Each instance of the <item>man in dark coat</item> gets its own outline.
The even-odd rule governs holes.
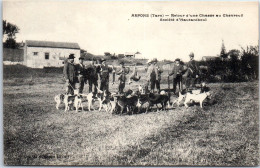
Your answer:
[[[98,82],[98,75],[100,72],[100,66],[96,66],[95,64],[96,60],[94,59],[92,59],[90,65],[87,66],[87,73],[89,77],[88,79],[89,83],[89,93],[93,91],[92,89],[94,85],[94,96],[97,92]]]
[[[74,95],[75,83],[76,85],[77,79],[77,73],[76,68],[74,64],[74,54],[70,54],[68,59],[64,66],[63,72],[65,80],[66,80],[67,87],[66,91],[68,95],[69,94]]]
[[[120,69],[115,73],[118,75],[120,75],[118,81],[119,79],[120,84],[119,82],[119,94],[122,94],[125,87],[126,77],[126,76],[129,72],[130,71],[126,69],[124,65],[124,62],[121,62],[120,65],[121,65]]]
[[[159,76],[159,74],[158,69],[156,65],[157,64],[157,60],[156,58],[147,63],[150,64],[147,70],[147,78],[148,76],[147,83],[149,83],[150,81],[151,91],[153,93],[154,93],[155,85],[158,84]],[[159,92],[158,88],[157,86],[157,91]]]
[[[158,93],[160,93],[160,87],[161,75],[163,72],[162,68],[159,67],[157,63],[157,62],[154,63],[155,67],[156,69],[157,67],[158,76],[158,80],[155,81],[155,83]]]
[[[104,59],[101,60],[100,74],[100,78],[101,82],[100,86],[100,90],[105,91],[108,93],[109,91],[109,74],[112,73],[114,74],[115,73],[114,68],[110,68],[106,63],[106,60]],[[113,77],[113,83],[111,84],[114,84],[114,79]]]
[[[187,68],[188,73],[187,77],[186,88],[188,89],[191,87],[189,86],[194,87],[196,86],[194,85],[198,82],[199,78],[200,71],[199,67],[197,63],[194,59],[194,53],[190,53],[190,60],[187,64],[187,66],[188,70]]]
[[[79,64],[77,66],[78,77],[79,85],[79,93],[83,93],[84,85],[84,84],[86,80],[86,74],[87,76],[85,66],[83,63],[84,61],[84,57],[81,56],[79,59]]]
[[[184,70],[182,65],[180,63],[180,59],[177,58],[175,61],[175,65],[173,67],[172,72],[168,75],[171,76],[173,75],[173,93],[176,94],[176,87],[178,84],[179,90],[180,91],[182,91],[182,76],[183,70]]]

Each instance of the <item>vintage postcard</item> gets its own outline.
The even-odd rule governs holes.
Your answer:
[[[4,165],[9,166],[181,166],[259,166],[259,63],[259,1],[219,1],[79,1],[34,1],[2,1],[3,51],[3,141]]]

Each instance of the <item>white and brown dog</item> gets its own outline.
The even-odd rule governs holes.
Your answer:
[[[186,98],[184,102],[185,107],[188,108],[188,107],[187,103],[192,101],[195,102],[200,103],[200,107],[203,108],[203,101],[212,94],[209,93],[211,92],[205,92],[203,93],[196,94],[188,93],[187,92]]]
[[[174,104],[177,104],[177,106],[180,106],[181,102],[185,99],[186,95],[186,94],[183,93],[183,95],[180,91],[179,93],[179,94],[178,98],[172,103],[172,107]]]
[[[91,111],[92,104],[93,98],[93,93],[85,94],[80,94],[79,95],[78,90],[74,90],[74,95],[66,94],[59,94],[54,97],[54,99],[56,103],[56,109],[59,109],[60,104],[63,103],[65,104],[65,111],[67,111],[71,109],[73,105],[76,109],[77,112],[79,107],[80,108],[81,106],[82,110],[84,110],[83,107],[83,103],[82,105],[83,100],[81,100],[85,97],[87,98],[88,106],[88,110]]]
[[[103,107],[107,113],[109,110],[109,103],[110,105],[109,95],[105,92],[107,91],[103,91],[99,89],[98,88],[97,86],[97,96],[96,94],[97,99],[99,102],[99,109],[98,109],[100,112]]]

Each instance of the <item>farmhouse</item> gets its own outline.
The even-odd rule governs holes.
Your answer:
[[[79,60],[80,54],[80,48],[78,44],[77,43],[59,42],[42,41],[38,41],[26,40],[24,47],[24,65],[34,68],[53,67],[59,67],[63,66],[64,61],[70,54],[74,54],[76,64]]]
[[[141,53],[137,51],[138,52],[127,52],[123,55],[126,57],[131,58],[141,59],[145,59],[144,58]]]
[[[125,54],[125,57],[131,57],[129,58],[135,57],[135,53],[133,52],[125,52],[124,56]]]

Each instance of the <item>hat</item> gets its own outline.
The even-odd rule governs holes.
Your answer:
[[[194,53],[192,51],[189,55],[190,57],[194,57]]]
[[[74,54],[70,54],[68,59],[74,59],[75,58]]]
[[[157,58],[155,58],[153,59],[148,61],[148,65],[150,63],[158,62]]]
[[[85,59],[82,55],[81,57],[80,55],[79,60],[82,59],[84,60]]]
[[[158,62],[157,58],[155,58],[151,61],[154,62]]]
[[[180,59],[178,58],[176,59],[175,60],[175,61],[179,61],[180,63]]]

